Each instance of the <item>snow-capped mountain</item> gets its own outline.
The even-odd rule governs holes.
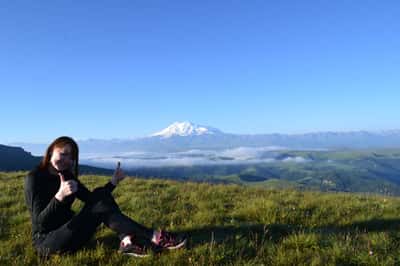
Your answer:
[[[132,139],[96,139],[82,140],[78,141],[81,153],[91,154],[92,153],[110,153],[117,154],[136,151],[157,152],[178,152],[194,150],[220,150],[244,147],[269,147],[273,146],[299,150],[316,149],[350,149],[383,148],[400,148],[400,130],[372,131],[328,132],[314,132],[302,134],[263,134],[251,135],[233,134],[225,133],[215,128],[207,126],[203,126],[188,122],[175,122],[166,128],[147,137]],[[42,155],[48,144],[13,143],[13,146],[20,146],[35,155]]]
[[[199,125],[186,121],[182,122],[176,122],[172,124],[166,128],[158,132],[151,135],[152,137],[156,137],[169,138],[173,136],[196,136],[205,135],[222,134],[222,132],[218,129],[206,126]]]

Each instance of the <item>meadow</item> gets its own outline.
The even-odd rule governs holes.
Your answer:
[[[269,189],[231,184],[212,184],[155,179],[127,178],[117,187],[113,193],[123,212],[137,221],[149,227],[162,228],[175,232],[188,234],[189,238],[187,249],[151,255],[147,258],[140,259],[122,255],[117,252],[119,241],[115,233],[102,225],[91,241],[81,250],[73,254],[52,256],[48,259],[38,258],[32,245],[30,217],[24,201],[23,184],[27,172],[0,172],[0,265],[400,265],[400,198],[381,195],[335,192],[300,191],[295,189]],[[80,177],[81,181],[92,189],[107,182],[111,178],[107,176],[84,175]],[[77,199],[72,207],[77,212],[83,205]]]

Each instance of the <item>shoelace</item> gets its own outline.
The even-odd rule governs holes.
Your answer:
[[[173,235],[167,232],[163,231],[160,232],[159,241],[159,246],[160,244],[163,245],[167,245],[165,246],[173,245],[175,239]]]

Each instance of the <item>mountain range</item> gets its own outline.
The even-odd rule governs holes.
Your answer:
[[[277,133],[271,134],[236,134],[226,133],[213,127],[199,125],[189,122],[175,122],[164,129],[149,136],[145,137],[130,139],[95,139],[79,140],[78,142],[82,153],[119,153],[137,151],[162,152],[176,152],[192,150],[213,150],[230,149],[240,147],[268,147],[273,146],[288,149],[306,150],[313,149],[357,149],[380,148],[400,148],[400,130],[376,131],[327,132],[318,132],[302,134],[281,134]],[[36,155],[42,154],[48,144],[16,143],[11,144],[15,146],[20,146]]]
[[[131,176],[168,178],[182,180],[234,183],[267,187],[289,187],[301,189],[312,189],[326,191],[370,192],[388,195],[400,195],[400,131],[369,132],[365,131],[353,132],[332,132],[289,135],[285,134],[241,135],[229,134],[213,128],[186,122],[184,123],[175,123],[167,128],[148,137],[136,139],[91,140],[79,141],[81,151],[80,172],[111,175],[117,161],[121,161],[124,169]],[[30,170],[39,163],[41,157],[33,156],[29,144],[23,148],[0,145],[0,171]],[[43,153],[48,144],[35,144],[39,154]],[[84,154],[92,154],[85,158]]]

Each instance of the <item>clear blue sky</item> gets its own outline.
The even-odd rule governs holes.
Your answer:
[[[47,142],[61,135],[70,135],[77,139],[96,138],[119,138],[144,136],[160,130],[175,121],[187,120],[200,124],[213,126],[230,133],[299,133],[313,131],[381,130],[399,128],[400,98],[400,1],[341,0],[327,1],[125,1],[28,1],[9,0],[0,2],[0,144],[17,141]]]

